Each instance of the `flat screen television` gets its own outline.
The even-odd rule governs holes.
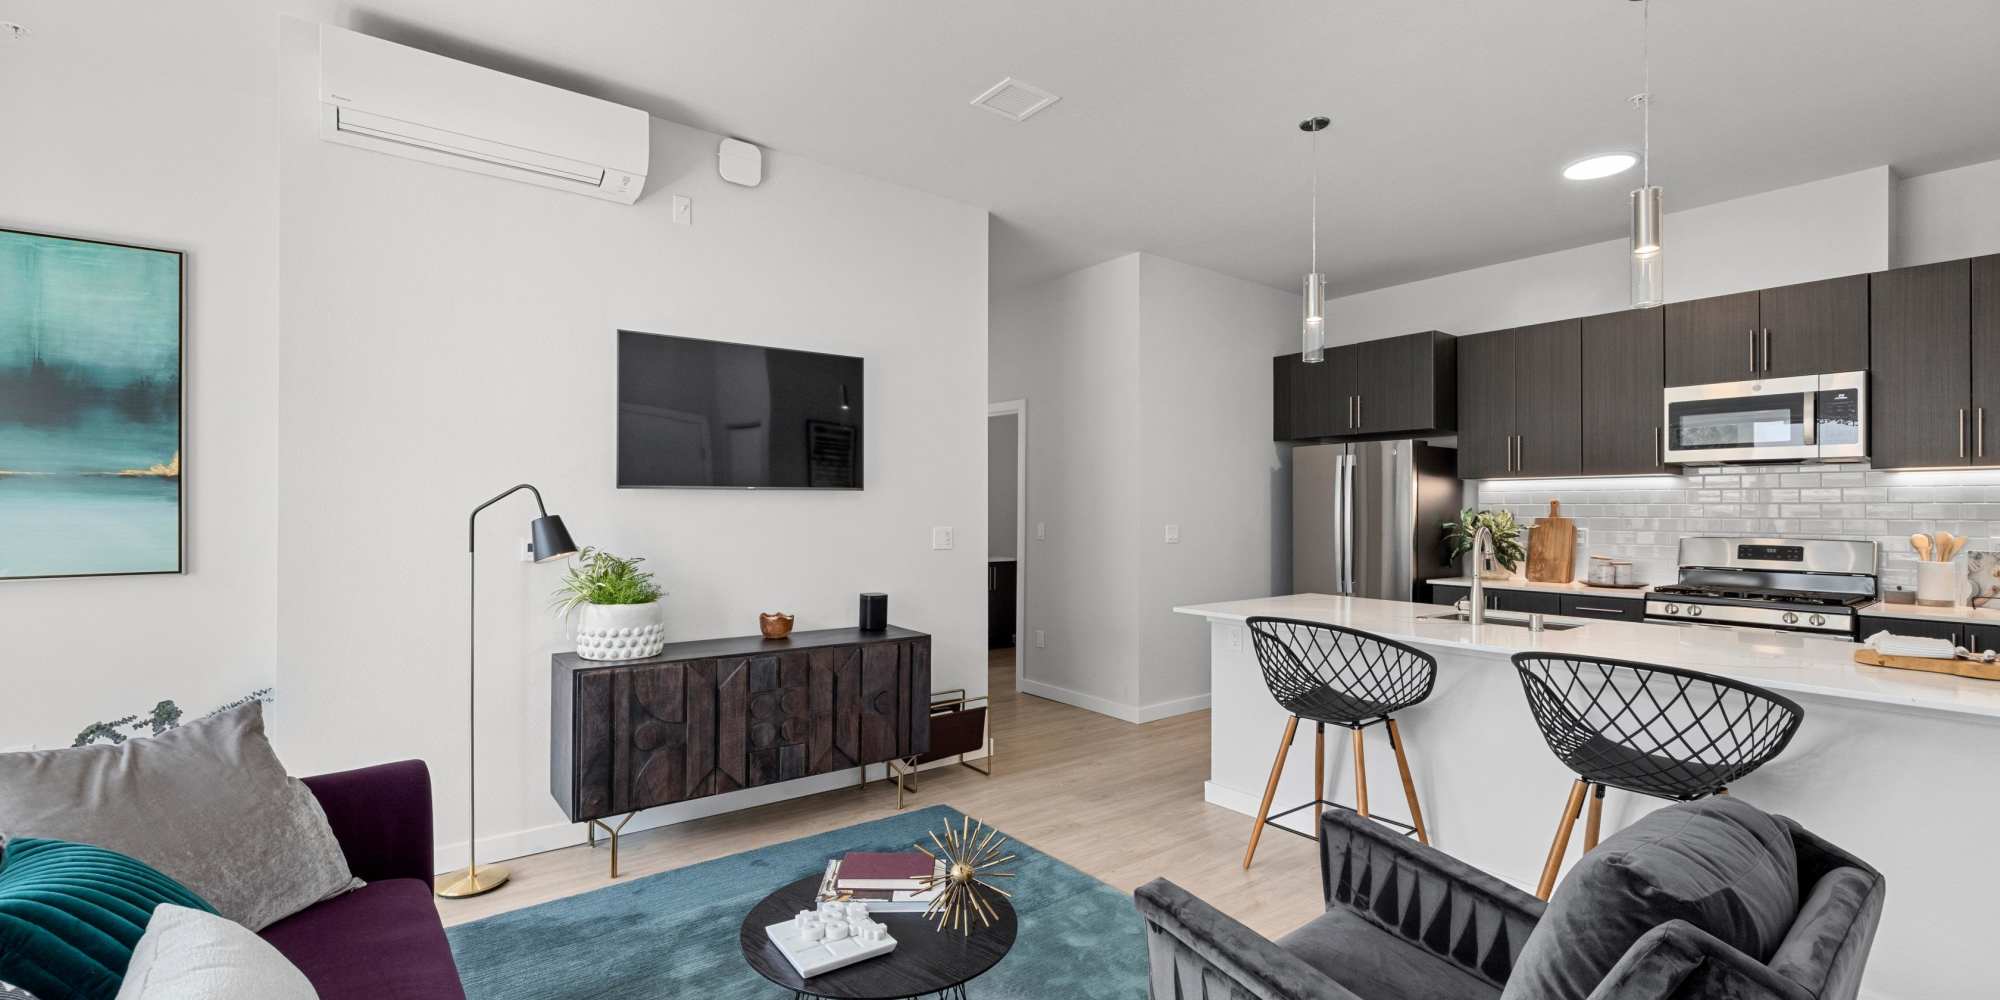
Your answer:
[[[617,486],[626,488],[862,489],[863,483],[863,358],[781,349],[621,330],[618,335]]]

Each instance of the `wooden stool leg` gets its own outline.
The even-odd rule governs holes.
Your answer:
[[[1386,727],[1396,758],[1413,824],[1419,842],[1426,845],[1430,843],[1407,761],[1397,722],[1393,718],[1386,721]]]
[[[1323,792],[1325,781],[1325,723],[1315,722],[1315,768],[1314,791],[1315,798],[1314,811],[1314,837],[1318,839],[1323,808],[1318,800],[1326,798]]]
[[[1574,824],[1582,807],[1588,783],[1578,778],[1574,783],[1564,809],[1559,826],[1536,891],[1537,897],[1545,901],[1551,897],[1561,863],[1565,855]]]
[[[1289,749],[1292,744],[1299,719],[1293,715],[1288,721],[1273,764],[1243,863],[1245,871],[1250,867],[1276,791]]]
[[[1599,840],[1603,802],[1605,795],[1605,785],[1597,784],[1592,787],[1592,792],[1588,807],[1583,847],[1585,854],[1595,848]]]
[[[1352,735],[1357,807],[1356,812],[1363,817],[1370,816],[1365,768],[1364,729],[1355,728]]]

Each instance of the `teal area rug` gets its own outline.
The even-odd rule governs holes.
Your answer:
[[[469,1000],[668,1000],[785,1000],[790,994],[752,972],[742,958],[738,937],[742,917],[764,896],[791,881],[822,872],[828,858],[853,850],[904,850],[961,815],[948,807],[936,806],[625,882],[451,928],[448,933]],[[974,1000],[1147,1000],[1147,960],[1142,923],[1129,896],[1019,841],[1012,841],[1018,875],[1009,886],[1020,924],[1016,942],[1006,959],[967,987]]]

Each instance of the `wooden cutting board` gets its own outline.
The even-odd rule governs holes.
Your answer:
[[[1882,655],[1872,649],[1862,648],[1854,654],[1855,661],[1865,665],[1932,672],[1986,680],[2000,680],[2000,663],[1988,664],[1970,660],[1889,656]]]
[[[1534,582],[1569,583],[1574,579],[1574,553],[1576,538],[1576,529],[1573,521],[1559,514],[1559,501],[1551,500],[1548,515],[1537,520],[1530,534],[1527,571],[1527,579]]]

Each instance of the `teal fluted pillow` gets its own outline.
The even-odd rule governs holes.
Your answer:
[[[214,913],[209,904],[171,878],[130,857],[95,846],[34,838],[9,839],[0,853],[0,980],[23,986],[41,1000],[113,1000],[154,909],[163,902]]]

